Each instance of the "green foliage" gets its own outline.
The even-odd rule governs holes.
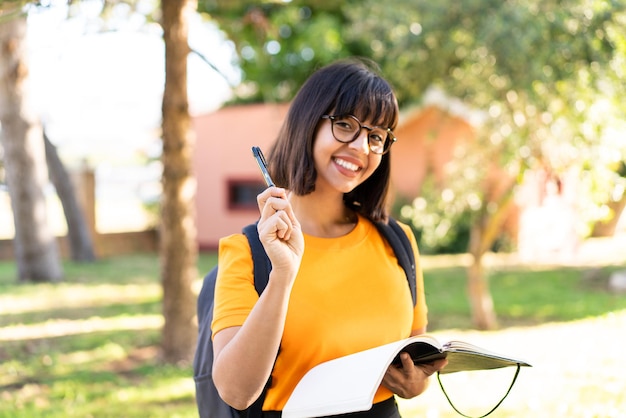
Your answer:
[[[420,196],[411,201],[404,199],[396,199],[394,207],[394,215],[400,220],[411,226],[416,236],[420,253],[425,255],[444,254],[457,254],[467,252],[471,217],[469,212],[464,207],[456,208],[454,203],[459,201],[441,198],[440,193],[431,178],[427,178],[421,189]]]
[[[544,1],[526,2],[472,1],[458,2],[430,2],[398,1],[406,7],[388,7],[387,3],[367,2],[369,7],[355,10],[352,17],[362,24],[351,26],[348,33],[372,46],[373,58],[380,62],[384,73],[397,87],[402,101],[418,102],[427,89],[436,86],[448,96],[462,99],[466,107],[459,110],[452,100],[440,99],[436,104],[454,114],[476,121],[477,141],[458,150],[457,157],[449,166],[444,188],[431,203],[436,208],[431,225],[420,224],[420,228],[430,228],[428,235],[449,239],[437,231],[454,224],[464,213],[475,213],[470,223],[484,222],[485,216],[497,212],[500,201],[490,199],[486,183],[487,167],[501,167],[504,175],[521,179],[525,168],[547,168],[557,174],[576,169],[582,179],[580,197],[581,214],[590,223],[599,220],[603,204],[625,187],[614,171],[615,164],[626,158],[626,144],[623,139],[625,106],[612,100],[624,93],[625,56],[623,52],[626,39],[616,30],[626,18],[624,2],[584,1]]]
[[[346,21],[345,16],[340,12],[341,3],[311,2],[304,1],[278,2],[274,1],[254,2],[248,1],[230,2],[212,1],[199,2],[199,10],[206,12],[211,16],[235,43],[240,59],[239,64],[244,74],[244,82],[237,88],[238,102],[281,102],[290,100],[295,94],[297,90],[314,69],[338,58],[350,55],[350,50],[347,50],[342,35],[342,28]]]
[[[447,209],[447,223],[454,225],[465,214],[470,214],[470,224],[482,222],[497,211],[502,202],[489,200],[485,186],[486,168],[493,165],[502,168],[504,174],[520,181],[526,168],[547,168],[558,175],[575,169],[581,179],[579,211],[589,224],[606,216],[605,202],[620,198],[625,189],[623,178],[616,174],[617,163],[626,160],[626,146],[623,133],[626,129],[626,106],[621,98],[626,94],[626,36],[623,28],[626,24],[626,3],[622,0],[535,0],[523,2],[504,2],[497,0],[428,1],[418,0],[395,0],[384,2],[374,0],[329,2],[296,0],[263,2],[206,0],[199,3],[199,9],[209,13],[237,44],[245,80],[239,91],[239,100],[262,101],[284,101],[292,98],[298,87],[315,68],[343,56],[360,55],[372,58],[380,64],[383,73],[395,87],[401,104],[423,103],[427,89],[438,88],[444,96],[462,99],[462,108],[443,98],[435,104],[450,112],[466,118],[476,125],[477,141],[460,152],[448,169],[447,186],[435,200],[445,200],[444,194],[453,195],[455,210]],[[440,223],[416,226],[429,235],[424,228],[441,228]]]

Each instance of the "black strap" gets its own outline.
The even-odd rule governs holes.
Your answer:
[[[243,232],[249,242],[251,249],[253,264],[253,270],[255,287],[259,295],[262,293],[267,285],[269,278],[269,274],[271,270],[271,263],[259,238],[257,227],[257,223],[252,223],[243,228]]]
[[[376,227],[391,246],[399,263],[405,272],[409,285],[414,306],[417,301],[416,286],[416,268],[415,255],[409,239],[405,232],[395,219],[390,217],[387,223],[379,222],[375,222]]]
[[[243,228],[243,233],[247,238],[251,249],[253,264],[253,271],[255,288],[258,294],[261,295],[268,283],[271,269],[271,263],[259,238],[257,227],[257,223],[252,223]],[[262,416],[262,409],[266,394],[271,384],[272,378],[271,374],[259,398],[250,406],[245,410],[239,412],[240,418],[256,418]]]
[[[511,383],[508,389],[504,395],[496,405],[487,413],[475,418],[483,418],[489,415],[497,409],[509,394],[519,374],[520,370],[520,365],[518,362],[517,368]],[[452,402],[450,398],[444,388],[440,378],[440,374],[441,373],[437,372],[437,378],[440,386],[446,398],[453,409],[459,414],[464,417],[469,418],[474,418],[461,412],[455,406]]]

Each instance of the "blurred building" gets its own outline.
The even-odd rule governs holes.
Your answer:
[[[249,105],[226,107],[215,112],[195,117],[196,147],[194,158],[194,168],[197,180],[197,217],[198,241],[201,249],[216,249],[220,237],[240,231],[243,226],[258,219],[256,195],[265,187],[258,168],[252,157],[251,147],[257,145],[266,151],[275,138],[288,109],[287,104],[255,104]],[[473,129],[462,117],[449,114],[433,106],[409,112],[401,117],[401,123],[395,131],[398,141],[393,147],[392,178],[392,196],[410,200],[418,196],[422,184],[428,173],[433,173],[436,179],[443,181],[444,175],[444,166],[451,158],[456,144],[473,139]],[[502,175],[492,176],[495,182],[502,180]],[[516,234],[514,220],[511,224],[512,233]]]
[[[259,170],[252,156],[251,147],[257,145],[268,151],[279,130],[288,109],[288,104],[253,104],[227,107],[195,117],[196,149],[193,160],[197,183],[197,223],[198,242],[201,249],[216,249],[220,237],[241,231],[241,227],[259,218],[256,196],[265,186]],[[527,171],[524,183],[518,187],[516,202],[507,212],[504,229],[510,240],[516,245],[521,259],[530,262],[567,262],[576,257],[580,234],[574,203],[576,196],[577,178],[575,174],[556,178],[549,171]],[[445,165],[452,159],[455,146],[474,139],[474,129],[468,121],[473,117],[449,102],[443,104],[433,100],[422,108],[403,112],[395,132],[399,141],[393,146],[392,177],[392,198],[410,201],[419,195],[424,179],[431,174],[440,186],[445,180]],[[494,165],[487,179],[487,198],[496,202],[513,180]],[[615,226],[606,230],[612,235]]]

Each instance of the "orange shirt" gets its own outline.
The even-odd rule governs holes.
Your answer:
[[[304,234],[305,249],[300,268],[291,293],[286,322],[279,355],[272,373],[272,384],[265,401],[263,410],[281,410],[297,383],[308,370],[325,361],[408,337],[412,331],[426,326],[427,315],[422,276],[415,239],[409,227],[402,225],[412,243],[416,256],[417,281],[416,286],[418,303],[414,308],[405,273],[398,264],[391,247],[368,219],[360,217],[356,226],[348,235],[336,238],[320,238]],[[214,334],[227,327],[242,326],[258,298],[253,281],[251,252],[245,236],[238,234],[220,239],[218,277],[216,285],[214,316],[212,328]],[[385,400],[393,394],[381,386],[373,402]]]

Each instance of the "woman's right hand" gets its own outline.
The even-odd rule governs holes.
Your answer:
[[[300,224],[296,218],[285,189],[276,187],[269,187],[257,196],[257,201],[261,216],[257,226],[259,237],[272,264],[272,271],[284,273],[293,280],[299,268],[304,249],[304,239]]]

